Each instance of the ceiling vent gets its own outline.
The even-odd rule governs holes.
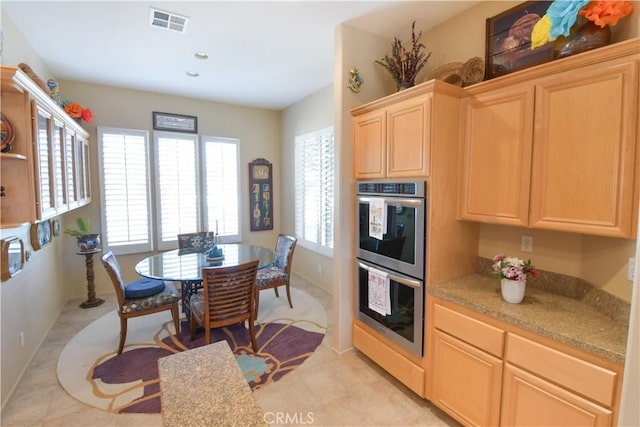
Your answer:
[[[189,18],[184,16],[178,15],[174,13],[151,8],[150,11],[150,26],[178,32],[185,33]]]

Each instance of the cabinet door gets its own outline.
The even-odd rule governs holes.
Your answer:
[[[496,426],[499,422],[502,369],[503,364],[501,360],[436,329],[433,348],[432,383],[432,402],[464,424],[470,425]]]
[[[68,200],[69,209],[75,209],[78,205],[77,182],[77,175],[76,147],[76,139],[75,132],[70,129],[66,129],[65,136],[65,148],[64,153],[65,157],[66,179],[66,185]]]
[[[612,422],[612,412],[569,391],[543,380],[528,372],[517,368],[507,363],[505,365],[504,376],[503,399],[500,424],[506,426],[526,425],[533,426],[610,426]]]
[[[56,211],[55,206],[56,199],[53,163],[53,149],[52,124],[53,118],[51,114],[34,102],[35,120],[35,146],[34,167],[36,178],[36,196],[38,208],[38,219],[45,219],[55,215]]]
[[[76,135],[76,160],[77,168],[76,170],[77,176],[76,176],[78,200],[79,204],[82,205],[89,203],[91,200],[90,177],[89,166],[89,148],[88,141],[81,137],[80,135]]]
[[[405,177],[428,176],[430,169],[430,149],[431,137],[430,128],[432,97],[428,96],[402,102],[388,108],[387,112],[388,128],[387,150],[388,154],[387,163],[387,177]]]
[[[531,227],[600,235],[632,237],[635,150],[638,101],[638,61],[625,60],[599,64],[584,70],[563,73],[540,82],[536,87],[536,105],[531,197],[531,214],[530,223]]]
[[[533,126],[533,88],[522,85],[470,97],[463,100],[462,162],[461,167],[462,173],[458,202],[458,215],[460,219],[519,226],[526,226],[528,222],[530,176]]]
[[[68,211],[68,201],[66,181],[65,152],[64,127],[63,123],[54,119],[53,124],[52,144],[53,148],[52,164],[55,193],[55,200],[56,212],[59,214]]]
[[[376,110],[354,118],[353,125],[353,134],[354,148],[353,152],[354,164],[354,178],[380,178],[385,177],[386,171],[386,123],[385,110]]]

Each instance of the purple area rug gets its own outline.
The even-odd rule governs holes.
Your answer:
[[[291,324],[267,323],[256,326],[257,353],[252,352],[248,330],[240,324],[211,331],[211,342],[227,340],[251,388],[256,389],[278,380],[304,362],[315,350],[322,341],[324,334],[305,330]],[[89,373],[88,378],[107,384],[124,384],[142,380],[144,386],[143,396],[118,407],[117,412],[142,413],[159,413],[161,409],[157,360],[175,353],[204,345],[204,332],[201,328],[192,342],[190,339],[190,327],[188,322],[183,321],[181,325],[181,343],[176,343],[174,336],[162,339],[163,346],[136,347],[99,363]]]

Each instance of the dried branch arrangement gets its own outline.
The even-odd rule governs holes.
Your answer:
[[[422,32],[416,36],[415,31],[415,20],[412,25],[411,41],[412,45],[409,51],[403,45],[401,40],[395,37],[392,43],[392,49],[391,56],[386,55],[380,60],[375,60],[375,63],[381,65],[390,72],[394,80],[397,84],[401,84],[405,83],[412,87],[414,83],[417,75],[427,62],[431,55],[431,51],[428,55],[424,53],[425,46],[419,42]]]

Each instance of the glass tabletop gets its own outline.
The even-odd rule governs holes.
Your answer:
[[[259,261],[258,269],[270,266],[275,260],[275,253],[272,249],[246,244],[221,244],[217,246],[223,251],[223,258],[219,260],[209,260],[204,252],[194,252],[182,249],[177,249],[151,256],[139,262],[135,267],[136,272],[142,276],[157,279],[175,281],[202,280],[202,267],[225,267],[238,265],[255,260]]]

